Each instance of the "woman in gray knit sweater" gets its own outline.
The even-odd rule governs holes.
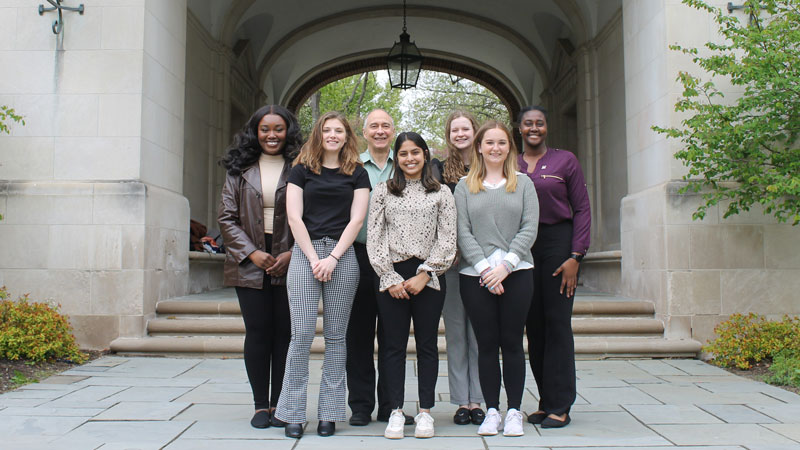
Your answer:
[[[468,176],[460,180],[455,190],[458,219],[458,247],[461,253],[459,270],[461,296],[478,341],[480,382],[488,410],[485,418],[478,431],[479,435],[495,435],[502,427],[504,436],[520,436],[524,434],[520,409],[525,379],[525,358],[522,341],[525,324],[532,297],[532,277],[533,259],[530,249],[536,238],[538,226],[538,200],[533,181],[517,173],[517,153],[509,130],[501,123],[489,121],[478,130],[473,148],[472,165]],[[503,358],[502,375],[507,395],[508,409],[503,427],[499,412],[500,374],[499,352],[502,348]]]

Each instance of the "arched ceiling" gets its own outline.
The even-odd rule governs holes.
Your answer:
[[[295,90],[319,73],[336,65],[386,54],[402,30],[402,2],[395,0],[302,0],[278,2],[271,0],[188,0],[188,6],[197,19],[217,39],[232,49],[237,42],[247,41],[258,72],[260,86],[270,100],[284,102],[296,94]],[[407,5],[407,31],[423,53],[457,62],[484,72],[504,81],[520,103],[535,101],[546,86],[546,77],[552,61],[557,39],[568,39],[577,47],[597,33],[621,6],[621,0],[496,0],[492,2],[472,0],[416,0]]]

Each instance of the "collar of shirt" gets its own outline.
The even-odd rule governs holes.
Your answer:
[[[368,149],[360,154],[360,160],[364,163],[364,167],[367,171],[373,188],[377,183],[388,180],[392,173],[393,159],[391,149],[390,151],[383,169],[379,168],[377,164],[372,159],[372,157]]]

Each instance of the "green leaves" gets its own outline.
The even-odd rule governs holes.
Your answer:
[[[10,134],[10,130],[8,126],[7,121],[13,121],[18,123],[25,124],[23,116],[17,115],[15,110],[4,105],[0,105],[0,133]]]
[[[713,354],[714,358],[711,362],[722,367],[737,367],[741,369],[749,369],[753,363],[774,357],[783,352],[790,352],[795,355],[800,354],[800,318],[785,316],[779,321],[768,320],[763,316],[752,313],[745,315],[736,313],[730,316],[729,319],[717,325],[714,330],[717,338],[707,344],[702,350]]]
[[[398,124],[402,118],[402,114],[400,106],[402,101],[402,92],[398,89],[391,89],[388,80],[384,83],[380,82],[376,72],[368,72],[341,79],[324,86],[311,97],[300,109],[298,113],[298,118],[304,136],[308,136],[313,125],[318,116],[330,111],[338,111],[344,114],[355,129],[356,135],[361,136],[362,121],[368,112],[377,107],[386,110]]]
[[[772,214],[781,222],[800,224],[800,0],[746,0],[744,12],[749,18],[746,23],[740,22],[739,15],[708,5],[704,0],[684,0],[684,4],[713,14],[724,43],[708,42],[705,46],[712,54],[702,57],[697,48],[685,48],[677,44],[671,45],[669,49],[693,56],[692,60],[703,70],[700,76],[681,71],[676,79],[684,86],[682,96],[675,105],[675,111],[692,113],[679,127],[652,126],[652,130],[683,142],[683,148],[674,155],[690,169],[684,179],[690,181],[682,192],[703,192],[704,202],[693,215],[695,219],[704,217],[707,207],[728,201],[724,217],[748,210],[755,204],[763,205],[765,214]],[[743,86],[742,94],[734,100],[727,101],[710,78],[727,78],[733,86]]]
[[[769,367],[770,374],[764,379],[767,383],[776,385],[800,387],[800,352],[793,352],[788,350],[784,350],[775,355],[772,363]]]
[[[675,111],[693,114],[677,127],[652,126],[652,130],[683,142],[684,147],[674,155],[690,169],[685,178],[689,183],[682,192],[704,192],[705,203],[692,216],[701,219],[707,208],[724,200],[729,201],[724,217],[748,210],[755,204],[763,204],[765,213],[774,215],[780,222],[800,223],[800,0],[746,0],[744,12],[751,18],[743,24],[737,15],[709,5],[704,0],[684,0],[684,4],[712,13],[725,43],[707,43],[705,47],[713,53],[702,57],[696,48],[684,48],[677,44],[669,46],[672,50],[693,56],[693,61],[704,71],[700,77],[683,71],[676,78],[683,86],[682,96],[675,105]],[[736,100],[723,101],[725,97],[712,81],[711,77],[728,79],[733,86],[741,86],[744,90]]]
[[[503,103],[492,91],[473,81],[439,72],[423,71],[421,75],[416,89],[412,90],[409,110],[407,116],[403,122],[404,129],[416,131],[422,135],[431,148],[444,150],[446,146],[444,133],[446,119],[451,112],[457,109],[470,111],[480,124],[490,119],[498,120],[509,125],[509,112]]]
[[[42,361],[54,359],[66,359],[78,363],[86,362],[87,356],[79,350],[72,332],[72,328],[68,321],[67,317],[59,313],[59,306],[52,306],[48,304],[30,301],[26,295],[21,297],[16,301],[7,300],[8,294],[4,287],[0,287],[0,357],[11,360],[24,359],[35,361]]]

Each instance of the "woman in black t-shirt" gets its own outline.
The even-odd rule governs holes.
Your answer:
[[[346,346],[345,337],[352,304],[359,278],[359,270],[352,244],[363,223],[368,208],[370,184],[368,176],[360,161],[356,139],[345,117],[338,112],[329,112],[318,120],[295,162],[289,176],[287,190],[287,212],[289,224],[295,239],[287,280],[292,331],[283,386],[276,414],[277,418],[287,423],[285,433],[287,437],[301,438],[306,417],[307,388],[309,372],[308,364],[311,345],[315,334],[318,304],[321,296],[323,303],[325,353],[320,388],[317,431],[320,436],[329,436],[335,433],[335,422],[346,420],[345,385]]]

